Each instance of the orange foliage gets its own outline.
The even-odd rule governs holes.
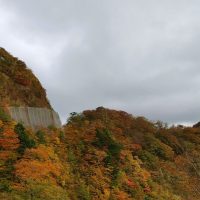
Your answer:
[[[14,132],[13,128],[11,128],[8,126],[4,126],[3,129],[4,130],[2,134],[1,133],[0,143],[0,147],[4,150],[15,150],[19,147],[20,143],[19,138],[18,140],[18,135]]]
[[[116,198],[116,200],[130,200],[133,198],[130,198],[128,194],[126,192],[119,190],[118,189],[115,196]]]
[[[126,182],[127,185],[132,188],[135,189],[138,187],[136,183],[134,183],[131,179],[127,179]]]
[[[18,148],[19,146],[19,139],[17,138],[7,138],[3,139],[0,139],[0,145],[3,149],[8,150],[14,150]]]
[[[12,153],[11,151],[0,151],[0,159],[3,160],[7,160],[10,156]]]
[[[0,129],[3,125],[3,122],[4,121],[0,120]]]
[[[133,150],[137,151],[142,149],[142,146],[139,144],[132,144],[131,146]]]
[[[34,180],[40,180],[40,181],[44,180],[48,180],[55,181],[55,177],[59,177],[61,175],[62,165],[58,161],[57,156],[56,156],[51,148],[40,145],[38,148],[34,149],[27,149],[22,159],[17,162],[15,166],[15,173],[17,177],[23,180],[31,179]]]
[[[50,159],[52,160],[56,160],[58,159],[56,155],[54,153],[53,149],[51,147],[47,147],[43,145],[39,145],[37,148],[27,149],[25,153],[24,158],[29,159],[37,159],[41,161],[46,161]]]
[[[14,78],[15,82],[24,86],[29,86],[31,83],[30,79],[27,79],[29,78],[24,75],[25,74],[20,74],[19,71],[15,76]]]
[[[53,179],[53,175],[57,177],[61,175],[60,171],[61,169],[60,165],[56,163],[53,163],[50,161],[41,162],[36,160],[30,160],[32,161],[26,160],[22,160],[22,161],[17,163],[15,166],[16,168],[15,172],[16,176],[24,180],[30,179],[37,180],[44,180],[45,178],[49,178]]]

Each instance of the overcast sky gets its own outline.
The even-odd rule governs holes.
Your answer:
[[[200,0],[194,0],[78,0],[0,0],[0,45],[15,56],[25,61],[30,69],[36,74],[47,91],[48,97],[55,110],[58,111],[64,122],[71,111],[80,112],[86,109],[91,109],[102,106],[126,111],[137,116],[144,116],[151,120],[160,120],[170,123],[194,123],[200,120]]]

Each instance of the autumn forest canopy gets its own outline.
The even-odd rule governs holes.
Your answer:
[[[22,61],[14,57],[1,48],[0,53],[0,172],[0,199],[5,200],[90,200],[200,200],[200,126],[198,122],[194,127],[174,126],[168,126],[161,121],[153,122],[143,117],[137,117],[122,111],[99,107],[94,110],[86,110],[80,113],[72,112],[63,127],[59,129],[52,126],[36,130],[26,127],[22,123],[12,120],[6,110],[6,106],[23,106],[52,108],[46,96],[46,92],[38,80]]]

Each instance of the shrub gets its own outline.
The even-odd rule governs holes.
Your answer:
[[[89,188],[83,183],[81,183],[79,187],[77,189],[77,193],[78,199],[83,200],[90,200],[91,199],[89,191]]]
[[[108,150],[111,155],[117,159],[119,158],[120,153],[122,149],[122,145],[118,143],[114,142],[113,142],[108,146]]]
[[[36,135],[38,139],[38,142],[41,144],[45,144],[46,143],[45,136],[44,132],[40,130],[36,132]]]
[[[118,143],[113,139],[111,134],[109,130],[105,129],[103,130],[97,130],[96,133],[96,140],[93,144],[98,147],[100,148],[105,147],[107,147],[108,151],[107,152],[107,156],[104,160],[105,164],[108,165],[117,165],[119,160],[119,156],[122,149],[122,145]]]
[[[15,131],[18,135],[20,142],[21,145],[20,146],[18,149],[19,154],[20,153],[24,153],[25,149],[28,148],[32,148],[36,146],[34,145],[36,145],[34,140],[30,139],[28,135],[25,130],[24,126],[22,124],[18,123],[15,127]]]
[[[70,116],[67,120],[67,124],[76,124],[77,126],[81,126],[83,121],[84,121],[84,115],[81,113],[72,112],[71,114],[70,112]]]
[[[99,148],[110,145],[112,142],[113,144],[113,138],[112,140],[111,133],[106,129],[102,130],[104,131],[98,130],[96,130],[96,137],[97,139],[93,144],[99,147]]]
[[[174,153],[171,147],[161,142],[159,139],[155,138],[155,136],[150,134],[147,134],[145,137],[145,149],[154,155],[160,158],[165,160],[169,160],[173,159]]]
[[[142,151],[139,151],[138,155],[139,157],[144,163],[147,167],[151,169],[155,169],[157,168],[158,158],[154,155],[145,150],[140,150]]]
[[[69,161],[72,165],[76,165],[77,163],[77,159],[75,154],[74,153],[72,148],[70,146],[67,152],[68,159],[68,163]]]
[[[112,172],[111,186],[114,188],[116,187],[120,187],[122,183],[122,178],[124,174],[125,173],[118,168],[120,167],[114,167],[113,171]]]
[[[0,110],[0,120],[4,121],[2,122],[7,122],[11,121],[11,120],[10,116],[6,113],[5,112],[1,107]]]
[[[62,141],[64,141],[65,137],[65,135],[63,131],[60,131],[59,134],[59,139]]]
[[[63,200],[69,200],[69,198],[67,192],[60,187],[57,186],[52,184],[39,182],[31,180],[30,180],[28,181],[27,181],[24,193],[22,193],[23,197],[22,199],[27,199],[44,200],[56,200],[54,199]]]
[[[0,191],[3,192],[10,192],[11,190],[10,183],[9,182],[5,180],[1,180],[0,185]]]

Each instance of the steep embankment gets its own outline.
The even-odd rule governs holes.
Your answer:
[[[4,105],[17,106],[21,106],[42,107],[51,108],[44,89],[41,85],[39,81],[31,71],[31,70],[27,68],[26,64],[22,61],[8,53],[5,49],[1,48],[0,49],[0,106]]]

